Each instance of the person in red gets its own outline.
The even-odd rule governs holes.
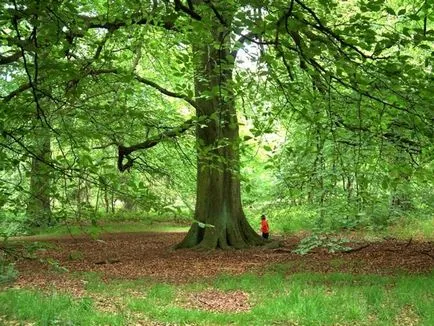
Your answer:
[[[263,214],[261,217],[261,228],[262,236],[264,239],[268,239],[269,237],[269,227],[268,222],[265,215]]]

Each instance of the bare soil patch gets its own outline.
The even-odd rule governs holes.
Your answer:
[[[102,235],[98,241],[85,236],[46,240],[52,247],[37,252],[38,259],[19,260],[16,265],[20,272],[20,276],[15,286],[28,286],[64,288],[79,295],[84,287],[83,281],[74,277],[69,273],[60,273],[57,267],[65,268],[70,272],[97,272],[106,280],[115,278],[128,279],[148,278],[159,281],[179,283],[214,277],[219,274],[239,274],[250,271],[263,273],[283,265],[287,273],[306,272],[318,272],[322,273],[335,272],[388,274],[399,273],[428,273],[434,271],[434,244],[430,242],[389,240],[380,242],[352,244],[352,248],[362,248],[352,252],[331,254],[323,250],[318,250],[303,256],[293,253],[299,240],[296,236],[283,239],[283,247],[275,250],[260,248],[226,251],[217,250],[208,252],[189,250],[173,250],[172,246],[181,241],[184,233],[119,233]],[[47,258],[54,259],[51,264],[46,263]]]

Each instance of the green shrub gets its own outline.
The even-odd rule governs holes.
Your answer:
[[[18,272],[15,268],[14,264],[7,261],[1,258],[0,259],[0,284],[2,284],[11,282],[15,281],[18,276]]]
[[[332,253],[340,251],[344,251],[352,249],[345,245],[348,241],[348,240],[341,238],[334,237],[327,233],[316,232],[316,233],[302,239],[297,247],[294,251],[295,253],[303,255],[308,253],[312,250],[316,248],[324,248],[328,250],[328,252]]]
[[[25,213],[13,213],[9,211],[0,211],[0,237],[7,238],[14,236],[27,234],[29,231],[27,223],[27,217]]]

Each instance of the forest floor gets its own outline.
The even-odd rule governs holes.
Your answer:
[[[80,295],[86,285],[79,277],[73,276],[85,272],[95,272],[105,281],[113,279],[150,279],[154,281],[178,284],[215,277],[220,274],[230,274],[237,275],[247,272],[253,272],[257,274],[264,274],[284,265],[287,273],[311,272],[324,273],[378,274],[382,275],[399,274],[420,274],[429,273],[434,270],[434,241],[401,240],[391,239],[377,242],[357,241],[348,244],[353,249],[347,252],[329,253],[324,249],[317,248],[305,255],[300,255],[293,252],[299,242],[299,236],[280,238],[283,246],[277,249],[254,248],[256,249],[226,251],[216,250],[207,252],[191,250],[172,250],[173,245],[183,240],[184,233],[117,233],[101,235],[98,240],[85,236],[70,236],[48,239],[44,239],[42,248],[35,251],[35,259],[24,259],[17,262],[16,267],[20,273],[14,287],[56,288]]]
[[[373,241],[355,234],[345,234],[352,242],[344,245],[353,248],[345,252],[330,253],[322,247],[304,255],[294,253],[303,235],[278,238],[283,245],[276,249],[254,248],[246,250],[215,251],[175,250],[171,249],[185,237],[185,232],[102,233],[97,239],[84,235],[25,237],[12,239],[9,244],[18,258],[13,267],[19,271],[16,281],[0,285],[0,325],[229,325],[370,325],[434,325],[433,303],[434,269],[434,243],[431,238],[424,241],[417,239],[385,239]]]

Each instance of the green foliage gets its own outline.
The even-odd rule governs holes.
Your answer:
[[[27,216],[23,213],[14,214],[6,210],[0,212],[0,238],[4,238],[6,239],[13,236],[28,234],[29,230],[27,223]]]
[[[124,222],[107,222],[97,226],[91,225],[59,225],[54,227],[44,228],[38,228],[34,233],[33,238],[36,239],[40,238],[42,241],[45,237],[76,235],[85,234],[91,236],[96,240],[102,233],[131,232],[184,232],[188,230],[187,226],[169,224],[167,223],[159,223],[158,220],[155,224],[151,221],[143,222],[128,221]]]
[[[222,325],[230,323],[256,325],[273,324],[271,323],[310,325],[316,324],[329,325],[352,323],[356,325],[366,325],[371,324],[386,325],[393,324],[404,315],[413,322],[429,326],[434,317],[431,311],[433,300],[429,290],[432,285],[432,275],[389,276],[331,274],[300,274],[286,275],[287,271],[283,265],[279,271],[260,275],[250,273],[237,276],[223,275],[211,281],[180,285],[158,283],[154,284],[125,281],[115,281],[107,283],[95,280],[93,285],[87,289],[108,297],[124,297],[125,310],[133,313],[124,313],[150,321],[164,323],[179,323],[205,325],[210,324]],[[216,290],[228,293],[232,291],[243,291],[248,293],[251,310],[243,313],[219,312],[210,312],[186,305],[188,298],[199,294],[205,290]],[[127,294],[131,290],[139,289],[143,292],[138,296]]]
[[[70,252],[68,256],[68,259],[72,261],[81,260],[83,260],[84,259],[83,254],[82,252],[77,250],[74,250]]]
[[[158,302],[162,304],[168,303],[172,301],[174,297],[174,290],[172,285],[164,284],[155,284],[147,290],[146,295],[147,300]]]
[[[70,271],[65,267],[60,264],[59,261],[56,260],[51,258],[46,258],[48,259],[41,259],[40,261],[41,263],[45,263],[54,271],[60,273],[66,273]]]
[[[14,265],[14,264],[7,261],[2,257],[0,255],[0,285],[1,285],[5,283],[9,283],[15,281],[19,274]]]
[[[352,248],[344,245],[350,241],[343,238],[334,237],[327,233],[322,232],[320,233],[314,233],[302,239],[295,250],[292,251],[298,254],[303,255],[308,253],[312,250],[318,248],[325,248],[328,252],[333,253],[341,251],[346,251]]]
[[[418,216],[422,222],[432,215],[433,160],[432,99],[433,5],[429,0],[420,5],[406,1],[295,1],[288,12],[288,1],[232,1],[215,7],[194,5],[190,11],[181,10],[172,2],[113,1],[109,6],[97,1],[44,1],[7,1],[0,9],[2,52],[0,59],[0,97],[5,110],[0,110],[0,236],[24,235],[31,226],[90,222],[96,225],[102,220],[142,220],[142,216],[157,215],[183,223],[191,220],[195,197],[196,154],[206,155],[217,165],[219,158],[213,151],[216,147],[240,147],[244,202],[254,224],[259,213],[268,212],[278,231],[291,232],[315,226],[336,229],[368,228],[383,229],[407,217]],[[193,132],[181,133],[179,126],[195,114],[192,101],[215,98],[215,105],[235,101],[238,110],[241,138],[230,144],[224,138],[206,148],[197,143]],[[204,82],[197,72],[197,48],[204,47],[223,49],[213,38],[214,32],[224,28],[228,30],[227,39],[238,40],[228,52],[239,54],[216,59]],[[130,154],[121,163],[134,162],[134,168],[121,174],[118,170],[119,145],[127,146],[155,139],[158,144]],[[233,64],[235,68],[228,84],[198,90],[197,81],[207,83],[222,77],[222,71]],[[199,129],[210,123],[225,124],[220,109],[202,119],[192,118]],[[167,130],[174,130],[174,137],[162,137]],[[228,167],[238,172],[238,165]]]
[[[304,206],[291,206],[286,203],[272,203],[266,202],[266,205],[260,206],[255,209],[247,209],[249,221],[252,225],[259,225],[260,221],[260,216],[265,213],[270,223],[271,232],[274,233],[293,234],[302,231],[308,231],[314,229],[317,224],[317,211],[314,207]],[[263,204],[260,201],[259,204]]]

